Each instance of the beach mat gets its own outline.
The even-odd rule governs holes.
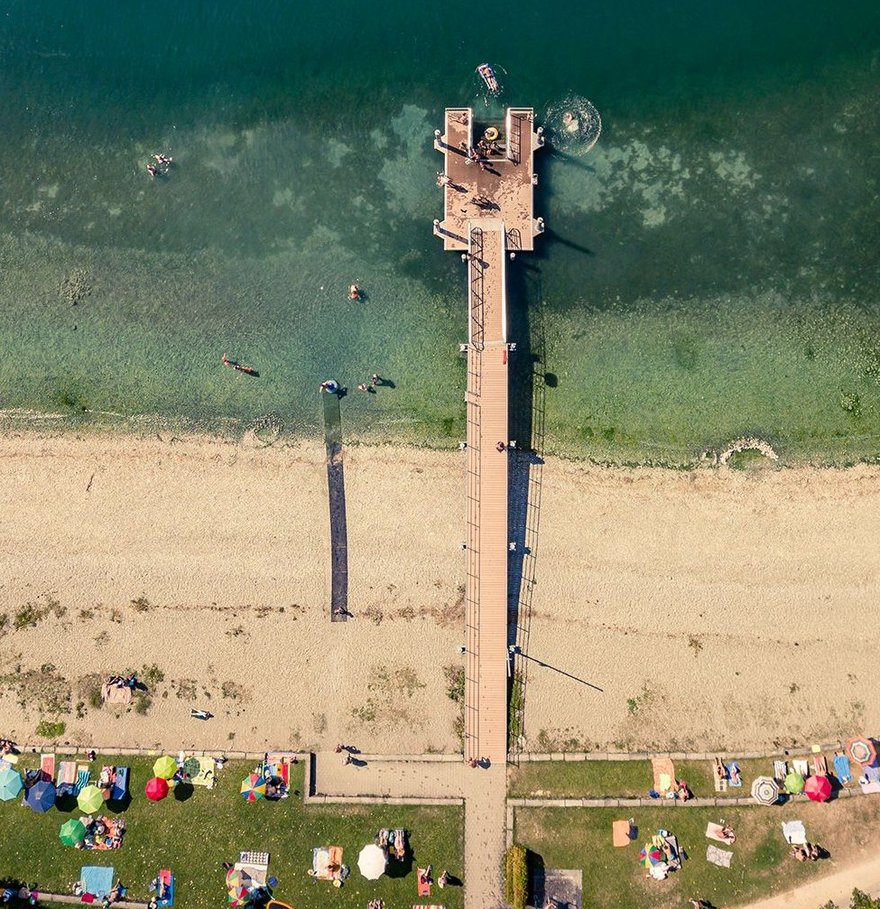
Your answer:
[[[802,821],[797,820],[782,823],[783,836],[790,845],[805,845],[807,842],[805,827]]]
[[[613,846],[618,847],[623,847],[629,845],[631,841],[630,833],[631,827],[629,820],[617,820],[612,822],[612,838]]]
[[[833,759],[834,771],[841,785],[851,782],[853,778],[850,762],[848,756],[844,754],[836,754]]]
[[[720,849],[713,845],[708,845],[706,856],[708,862],[721,867],[729,868],[733,857],[733,853],[729,851]]]
[[[55,777],[55,769],[56,757],[54,753],[41,754],[40,764],[40,768],[43,780],[49,782],[53,782]]]
[[[788,772],[787,762],[783,760],[774,760],[774,778],[778,783],[783,783]]]
[[[418,896],[430,896],[431,888],[430,881],[427,880],[423,882],[422,878],[426,873],[426,869],[418,868],[417,873],[417,878]]]
[[[113,889],[114,870],[113,866],[83,866],[81,870],[80,882],[84,893],[89,893],[102,900]]]
[[[77,775],[76,782],[74,786],[73,794],[77,795],[89,784],[90,772],[88,765],[79,764],[77,770]]]
[[[707,825],[705,836],[710,839],[730,845],[732,841],[723,834],[724,827],[720,824],[709,822]]]
[[[653,774],[653,788],[662,795],[671,790],[676,786],[675,771],[673,761],[668,757],[656,757],[651,759]]]

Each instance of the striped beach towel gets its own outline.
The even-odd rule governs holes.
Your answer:
[[[78,769],[76,782],[73,791],[74,795],[78,795],[88,784],[90,775],[88,767],[84,767],[81,764]]]

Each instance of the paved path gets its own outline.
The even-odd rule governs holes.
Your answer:
[[[417,757],[407,760],[366,759],[366,766],[345,765],[337,753],[318,753],[315,758],[315,792],[322,795],[350,797],[375,796],[465,800],[465,866],[464,871],[465,909],[496,909],[502,905],[502,867],[505,844],[505,823],[506,768],[504,764],[493,765],[487,769],[469,767],[459,759],[454,761],[421,760]]]
[[[855,887],[872,896],[880,895],[880,855],[834,873],[777,896],[750,904],[744,909],[817,909],[831,900],[841,909],[848,909],[852,891]]]

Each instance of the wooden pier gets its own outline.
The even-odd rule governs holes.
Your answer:
[[[438,179],[444,191],[444,219],[434,221],[434,233],[442,239],[446,250],[462,252],[468,266],[467,417],[467,536],[465,726],[465,760],[483,758],[503,765],[507,754],[508,629],[508,469],[509,433],[508,408],[508,362],[515,345],[508,340],[506,269],[509,255],[534,249],[534,237],[543,231],[543,221],[534,217],[533,203],[534,187],[533,153],[544,143],[530,108],[508,108],[503,120],[481,119],[470,108],[446,109],[444,132],[435,131],[435,148],[444,155],[445,169]]]

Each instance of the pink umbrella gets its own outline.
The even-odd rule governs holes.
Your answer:
[[[852,759],[859,764],[868,765],[873,765],[877,759],[877,751],[871,739],[865,736],[857,736],[848,740],[847,745],[847,752]]]
[[[163,800],[169,793],[169,786],[168,781],[162,778],[157,777],[149,780],[145,787],[145,793],[148,799],[155,801]]]
[[[808,798],[817,802],[824,802],[828,800],[832,793],[832,788],[831,783],[827,776],[821,775],[816,775],[808,778],[804,787],[804,791]]]

